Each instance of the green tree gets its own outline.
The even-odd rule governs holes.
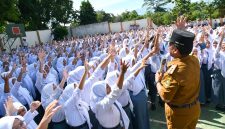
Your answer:
[[[214,0],[213,4],[215,4],[219,11],[219,13],[220,17],[224,17],[225,15],[225,0]]]
[[[138,19],[138,15],[139,16],[136,10],[132,10],[134,11],[131,11],[129,15],[130,15],[129,18],[129,20],[133,20]]]
[[[121,15],[116,15],[118,16],[113,17],[113,22],[122,22],[123,20]]]
[[[172,24],[173,21],[175,21],[176,17],[173,16],[171,12],[164,12],[162,16],[163,23],[164,25],[168,25]]]
[[[122,21],[126,21],[130,20],[130,12],[126,10],[125,12],[122,12],[121,17]]]
[[[95,23],[97,22],[96,13],[94,10],[94,9],[88,0],[87,1],[83,1],[81,2],[80,11],[79,21],[80,19],[80,25],[84,25],[88,24]]]
[[[65,24],[63,25],[66,26],[64,25],[70,23],[75,20],[73,19],[77,17],[76,13],[73,9],[73,1],[71,0],[55,0],[54,4],[54,8],[52,8],[52,14],[51,12],[52,16],[51,16],[55,21],[56,22]]]
[[[64,37],[68,35],[68,31],[66,27],[64,26],[57,26],[53,31],[54,39],[56,40],[60,40],[64,39]]]
[[[24,23],[25,25],[26,30],[31,30],[46,29],[48,28],[48,24],[51,22],[53,27],[56,26],[61,23],[66,24],[71,22],[72,21],[73,21],[75,14],[73,8],[73,1],[71,0],[19,0],[19,2],[18,6],[21,13],[21,16],[18,22],[20,23]]]
[[[190,8],[191,0],[173,0],[173,1],[175,4],[175,6],[172,11],[175,16],[184,15],[188,17],[190,16]]]
[[[14,22],[18,20],[20,15],[20,13],[17,5],[18,3],[18,1],[16,0],[0,0],[0,10],[1,14],[0,19],[0,32],[3,32],[5,30],[5,26],[7,23],[8,22]]]
[[[102,11],[98,11],[96,12],[97,16],[97,22],[106,22],[104,21],[112,22],[113,20],[113,16],[115,15],[108,13],[104,12],[106,11],[100,10]]]
[[[148,7],[147,8],[148,11],[152,11],[153,10],[155,12],[166,12],[166,8],[163,7],[168,4],[168,3],[172,1],[170,0],[144,0],[144,2],[142,6],[144,7]]]

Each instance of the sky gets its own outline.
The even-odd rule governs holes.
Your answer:
[[[140,15],[144,14],[146,12],[146,8],[143,8],[142,6],[144,2],[144,0],[89,0],[89,1],[92,5],[93,6],[95,11],[103,10],[108,13],[113,13],[115,15],[121,14],[123,12],[127,10],[128,11],[136,10]],[[74,4],[74,9],[79,10],[80,6],[82,0],[73,0]],[[168,6],[168,8],[172,8],[174,6],[171,4],[170,4],[166,6]],[[201,0],[190,0],[193,2],[199,1]],[[210,0],[206,0],[204,1],[208,1]]]

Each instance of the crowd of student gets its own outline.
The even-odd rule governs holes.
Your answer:
[[[176,26],[172,25],[168,27],[163,27],[134,30],[110,34],[87,36],[80,38],[72,38],[62,41],[55,41],[51,43],[39,44],[27,47],[22,46],[12,50],[11,53],[1,52],[0,69],[1,73],[0,82],[0,118],[0,129],[23,128],[34,129],[38,128],[42,129],[46,128],[55,129],[120,129],[123,127],[126,129],[150,129],[149,117],[154,119],[154,116],[149,115],[148,104],[148,99],[150,102],[151,110],[156,110],[157,90],[155,82],[155,74],[159,70],[161,60],[166,58],[168,62],[174,59],[168,52],[170,37]],[[210,25],[199,26],[194,26],[185,29],[195,34],[195,38],[192,53],[199,61],[200,68],[201,86],[199,96],[199,100],[202,105],[212,102],[217,110],[225,111],[225,51],[224,26],[219,27],[212,29]],[[164,102],[159,98],[160,105],[163,106]],[[166,71],[166,66],[163,70]]]

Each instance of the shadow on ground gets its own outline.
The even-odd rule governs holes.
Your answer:
[[[211,104],[206,106],[205,106],[201,108],[201,115],[197,125],[197,129],[225,129],[225,113],[215,110],[213,105]],[[151,129],[167,129],[166,124],[165,116],[164,112],[164,108],[163,108],[158,105],[157,106],[156,111],[150,111],[150,123]]]

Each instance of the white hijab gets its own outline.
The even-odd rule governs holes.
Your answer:
[[[12,129],[14,121],[16,118],[21,120],[22,122],[24,120],[22,116],[6,116],[0,119],[0,129]]]
[[[115,71],[107,73],[106,79],[105,80],[108,85],[112,88],[115,88],[112,86],[116,86],[115,83],[116,83],[119,76],[119,71]],[[126,92],[128,93],[128,98],[129,96],[128,100],[129,98],[130,108],[132,112],[133,110],[133,104],[131,100],[130,96],[128,92],[128,90],[124,89],[126,90],[123,90],[122,94]]]
[[[89,128],[90,129],[91,129],[92,125],[91,126],[90,118],[88,113],[89,107],[87,103],[83,101],[81,100],[83,99],[79,99],[75,106],[76,106],[76,107],[75,111],[77,109],[80,114],[85,117],[86,120],[88,124]],[[59,99],[64,103],[73,95],[74,87],[74,85],[78,86],[78,84],[76,83],[72,83],[68,85],[67,85]]]
[[[60,72],[65,68],[63,67],[67,67],[63,65],[63,61],[67,59],[64,57],[59,57],[56,64],[57,70],[59,72]]]
[[[74,70],[70,72],[69,71],[69,76],[67,80],[67,84],[75,83],[79,83],[85,70],[84,66],[80,66],[78,67]]]
[[[107,95],[106,90],[106,82],[104,81],[101,81],[97,82],[93,85],[91,93],[91,101],[90,105],[93,112],[96,113],[97,109],[96,108],[96,104],[100,101]],[[129,119],[121,105],[118,101],[115,101],[115,102],[118,106],[119,109],[121,113],[120,115],[121,115],[125,125],[124,124],[125,129],[128,129],[129,125]]]

